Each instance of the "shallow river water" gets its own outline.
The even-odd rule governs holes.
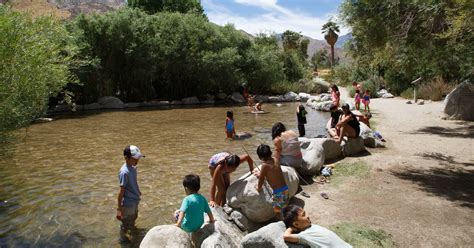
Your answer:
[[[59,118],[53,122],[36,124],[17,132],[17,142],[11,146],[0,162],[0,247],[81,247],[118,247],[119,222],[115,218],[118,190],[118,172],[124,161],[122,151],[127,144],[137,144],[146,156],[138,163],[138,181],[143,194],[136,226],[144,233],[155,225],[172,224],[172,212],[178,208],[185,194],[182,184],[182,177],[192,172],[201,176],[201,193],[208,199],[210,183],[207,161],[215,153],[222,151],[244,154],[244,146],[257,161],[256,148],[261,142],[271,145],[271,127],[274,122],[281,121],[290,129],[296,130],[296,103],[285,103],[280,106],[268,103],[262,108],[270,113],[261,115],[249,114],[246,106],[220,106],[165,109],[146,109],[80,114]],[[308,110],[307,137],[314,137],[325,132],[324,127],[329,117],[327,113]],[[226,110],[234,110],[236,132],[250,132],[252,137],[244,140],[226,141],[224,130]],[[232,181],[249,170],[247,164],[243,164],[231,176]],[[139,238],[131,246],[139,246]]]

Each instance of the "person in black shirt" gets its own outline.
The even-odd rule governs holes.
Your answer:
[[[331,137],[337,138],[337,133],[336,126],[339,121],[340,117],[343,113],[335,104],[332,104],[330,108],[331,114],[331,121],[330,119],[331,124],[329,130],[328,130]]]
[[[335,136],[336,141],[340,143],[345,135],[347,137],[350,138],[357,138],[359,135],[360,130],[359,121],[358,121],[356,116],[350,110],[350,106],[346,103],[341,106],[343,107],[342,108],[343,114],[340,121],[336,124],[337,136],[336,138]]]
[[[298,125],[299,137],[304,137],[305,135],[305,126],[304,126],[307,122],[306,118],[307,112],[304,107],[303,105],[299,104],[296,111]]]

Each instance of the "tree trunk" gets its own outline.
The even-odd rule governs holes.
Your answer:
[[[331,69],[334,65],[334,45],[331,45]]]

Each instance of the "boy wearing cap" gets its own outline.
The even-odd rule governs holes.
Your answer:
[[[135,227],[135,221],[138,216],[138,206],[141,194],[137,180],[137,165],[140,158],[144,157],[137,146],[131,145],[125,148],[123,152],[125,161],[119,172],[119,177],[120,189],[118,197],[118,207],[116,216],[118,220],[122,221],[120,235],[121,242],[129,240],[126,235],[127,231],[133,230]]]

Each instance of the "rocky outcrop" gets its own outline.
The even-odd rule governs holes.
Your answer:
[[[464,120],[469,121],[474,121],[474,84],[466,81],[459,85],[451,92],[447,96],[445,100],[445,105],[444,112],[452,119]]]
[[[256,191],[258,180],[254,175],[247,173],[230,185],[227,191],[227,202],[230,207],[234,209],[238,209],[241,213],[247,217],[249,221],[259,223],[268,221],[273,218],[275,214],[273,210],[271,197],[272,191],[271,187],[266,183],[261,192]],[[297,173],[292,167],[282,166],[282,170],[287,184],[289,188],[289,196],[291,197],[296,194],[299,184],[299,179]]]
[[[284,223],[281,221],[269,224],[256,231],[246,235],[240,242],[240,247],[245,248],[258,248],[269,247],[288,248],[286,247],[293,248],[304,248],[309,246],[286,243],[283,238],[283,235],[286,229]]]
[[[192,248],[191,241],[189,236],[186,232],[179,228],[173,225],[162,225],[160,226],[156,226],[149,230],[145,236],[140,244],[140,248],[188,248]]]

